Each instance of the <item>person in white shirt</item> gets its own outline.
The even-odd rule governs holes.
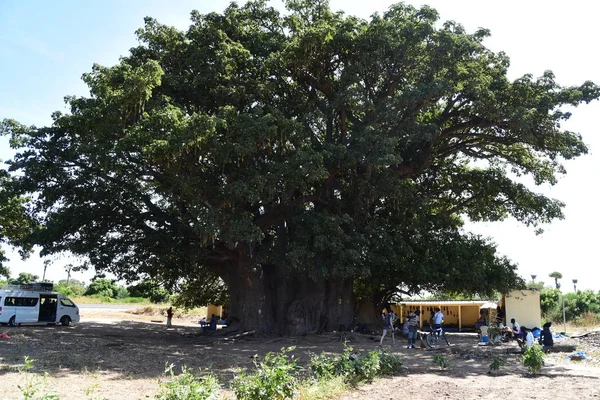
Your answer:
[[[523,327],[522,329],[526,332],[525,341],[525,347],[529,347],[533,345],[534,343],[534,337],[532,332],[530,329]]]
[[[434,315],[434,329],[438,329],[440,328],[442,324],[444,319],[444,315],[441,311],[439,307],[435,309],[436,311]]]
[[[512,337],[515,338],[520,338],[521,336],[521,328],[518,322],[513,318],[510,320],[512,327]]]

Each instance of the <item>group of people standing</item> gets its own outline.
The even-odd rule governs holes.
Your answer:
[[[402,325],[402,331],[408,338],[407,348],[416,348],[415,342],[418,336],[418,332],[420,319],[420,310],[416,310],[408,313]],[[392,340],[392,346],[396,346],[395,335],[395,329],[394,324],[397,320],[397,316],[389,306],[388,306],[385,313],[382,314],[382,318],[384,322],[384,326],[379,346],[383,346],[383,341],[387,334],[391,332]],[[444,320],[444,314],[442,313],[440,308],[436,308],[434,312],[431,313],[430,323],[433,329],[438,329],[441,327]]]

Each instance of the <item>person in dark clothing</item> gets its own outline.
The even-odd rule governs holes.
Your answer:
[[[548,322],[543,325],[543,328],[540,334],[539,341],[540,344],[543,345],[543,349],[544,351],[548,351],[550,347],[552,347],[554,343],[552,334],[550,330],[551,322]]]
[[[209,330],[213,330],[213,331],[217,329],[217,316],[216,318],[215,314],[212,314],[209,326]]]

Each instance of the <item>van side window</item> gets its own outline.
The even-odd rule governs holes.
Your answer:
[[[61,301],[61,305],[69,307],[75,307],[75,305],[71,300],[64,298],[63,298],[59,301]]]
[[[18,297],[6,297],[5,302],[5,307],[6,305],[15,306],[30,307],[34,307],[36,306],[38,302],[38,298]]]

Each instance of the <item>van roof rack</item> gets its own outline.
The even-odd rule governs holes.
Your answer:
[[[2,289],[8,290],[12,290],[35,291],[49,291],[47,292],[53,291],[53,283],[44,282],[40,283],[35,283],[15,285],[3,285]]]

